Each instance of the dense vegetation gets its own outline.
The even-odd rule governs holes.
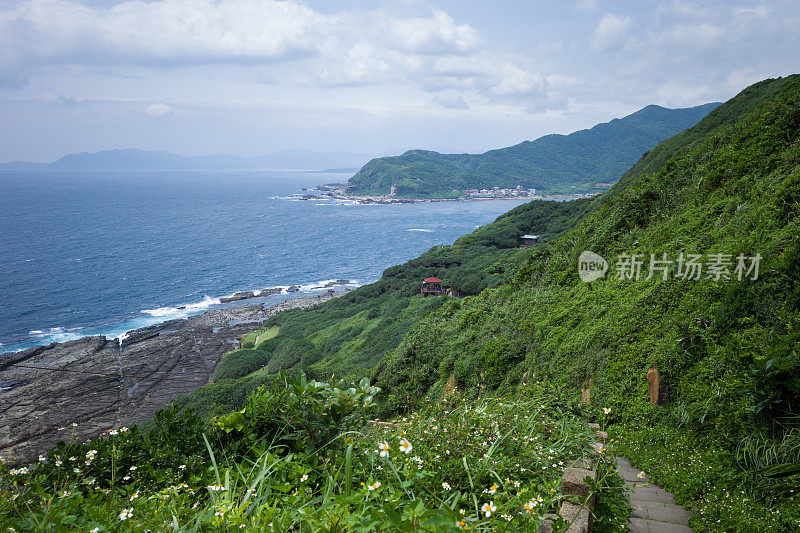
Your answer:
[[[565,135],[553,134],[505,148],[493,150],[480,154],[443,154],[431,151],[411,150],[399,156],[374,158],[348,181],[350,193],[363,195],[387,195],[394,188],[397,197],[457,197],[469,188],[514,187],[534,188],[543,193],[582,193],[594,191],[596,183],[614,183],[645,152],[661,141],[695,124],[719,104],[713,103],[685,109],[669,109],[651,105],[623,118]]]
[[[25,471],[0,469],[0,517],[19,530],[47,529],[47,524],[114,530],[173,527],[191,530],[263,529],[381,530],[532,529],[560,496],[554,484],[567,460],[583,456],[589,440],[584,420],[605,407],[612,446],[693,510],[692,525],[698,531],[794,531],[800,526],[800,332],[800,75],[757,83],[714,110],[697,125],[650,150],[606,195],[579,202],[525,204],[446,247],[437,247],[404,265],[387,269],[380,281],[314,308],[283,313],[243,340],[243,348],[224,357],[213,385],[201,388],[148,425],[85,445],[65,444]],[[613,510],[597,521],[608,532],[621,529],[620,481],[610,475],[597,508]],[[585,284],[577,276],[578,256],[586,250],[602,255],[611,265],[607,277]],[[681,276],[676,258],[699,253],[705,263],[731,261],[727,270],[704,270],[697,280]],[[420,298],[417,294],[421,278],[436,274],[465,297]],[[667,398],[660,407],[649,402],[645,375],[650,367],[659,368]],[[618,276],[620,254],[642,254],[644,272],[637,280]],[[306,379],[370,376],[348,390]],[[759,276],[736,272],[739,255],[761,257]],[[542,243],[531,249],[516,248],[519,233],[540,233]],[[651,255],[674,261],[646,280]],[[582,387],[590,387],[592,404],[581,408],[577,400]],[[390,427],[365,425],[375,415],[394,420]]]
[[[532,385],[515,398],[464,402],[457,392],[394,424],[382,427],[365,425],[376,389],[365,381],[347,390],[308,380],[301,374],[295,379],[279,379],[271,389],[259,389],[249,396],[245,408],[207,423],[189,412],[161,411],[147,430],[119,428],[87,444],[65,443],[41,457],[36,465],[10,470],[0,463],[0,525],[11,531],[301,531],[481,531],[535,530],[544,515],[557,509],[561,496],[559,480],[567,462],[586,456],[590,439],[586,424],[543,385]],[[603,506],[612,504],[622,496],[621,486],[605,475],[597,486]],[[599,518],[608,531],[619,531],[620,523]],[[600,457],[601,473],[610,471]]]
[[[591,381],[592,399],[614,409],[621,449],[651,471],[653,480],[696,506],[694,526],[719,530],[792,530],[799,522],[797,467],[779,466],[798,462],[800,377],[800,225],[800,76],[757,83],[714,111],[698,125],[654,149],[570,231],[533,254],[511,282],[469,299],[449,302],[414,328],[377,372],[378,383],[385,389],[385,411],[412,409],[426,393],[440,391],[451,374],[464,390],[476,390],[480,385],[512,391],[526,373],[578,390]],[[675,261],[680,254],[729,254],[731,279],[683,279],[675,276],[677,265],[673,264],[663,280],[661,272],[646,281],[650,253],[659,259],[665,253]],[[586,284],[578,280],[576,267],[579,254],[586,249],[600,254],[612,264],[609,278]],[[646,374],[651,365],[661,370],[673,400],[661,408],[648,402]],[[644,255],[644,274],[639,280],[615,279],[614,258],[623,253]],[[737,278],[737,255],[762,255],[759,279]]]

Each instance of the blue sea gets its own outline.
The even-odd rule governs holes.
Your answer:
[[[223,306],[218,299],[238,291],[301,285],[302,291],[238,303],[278,303],[290,297],[320,293],[320,281],[350,279],[353,287],[377,280],[385,268],[413,258],[435,245],[449,244],[523,201],[442,202],[393,205],[362,205],[330,200],[299,201],[295,196],[305,187],[346,180],[350,174],[272,171],[66,172],[2,170],[0,178],[0,353],[98,334],[114,339],[129,330]]]

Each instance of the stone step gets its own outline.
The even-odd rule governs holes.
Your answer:
[[[631,482],[638,483],[642,482],[645,483],[649,483],[649,477],[640,470],[632,468],[624,467],[618,467],[618,472],[620,476],[625,480]]]
[[[667,522],[663,522],[638,518],[631,518],[628,523],[628,529],[629,533],[692,533],[692,528],[687,525]]]
[[[690,513],[684,507],[675,504],[675,495],[659,487],[650,483],[649,477],[640,470],[633,467],[628,459],[617,456],[616,461],[619,474],[624,480],[629,493],[629,499],[633,510],[628,523],[628,532],[633,533],[687,533],[692,531],[688,524]]]
[[[620,468],[633,468],[630,462],[627,458],[621,457],[615,457],[615,461],[619,469]]]
[[[688,524],[690,513],[683,507],[678,505],[632,500],[631,503],[634,509],[632,513],[632,517],[682,524]]]
[[[667,503],[674,504],[675,502],[675,498],[673,494],[662,489],[654,485],[649,485],[644,487],[638,487],[634,488],[632,493],[629,496],[630,500]]]

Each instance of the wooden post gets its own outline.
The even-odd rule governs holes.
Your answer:
[[[648,390],[649,398],[651,404],[659,404],[659,394],[660,378],[658,370],[654,367],[650,367],[647,372]]]
[[[454,374],[450,374],[445,386],[445,389],[443,393],[443,398],[447,398],[453,395],[455,391],[456,387],[455,379]]]
[[[591,394],[592,378],[589,378],[581,392],[581,403],[587,405],[591,403]]]

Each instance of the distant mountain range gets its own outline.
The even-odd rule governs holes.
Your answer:
[[[343,171],[353,171],[369,160],[370,155],[341,152],[318,152],[302,149],[278,151],[267,155],[250,157],[230,155],[184,156],[162,151],[148,151],[136,149],[119,149],[92,153],[82,153],[66,155],[51,163],[15,162],[0,164],[0,169],[43,169],[66,170],[177,170],[200,169],[287,169],[310,170],[337,169]]]
[[[567,135],[551,134],[515,145],[478,154],[444,154],[432,151],[410,150],[399,156],[377,158],[370,161],[348,181],[348,192],[358,195],[387,195],[391,193],[398,197],[454,197],[471,188],[513,187],[535,188],[542,193],[583,193],[598,190],[596,185],[614,183],[647,151],[660,142],[694,125],[720,104],[709,103],[691,108],[673,109],[650,105],[630,115]]]

